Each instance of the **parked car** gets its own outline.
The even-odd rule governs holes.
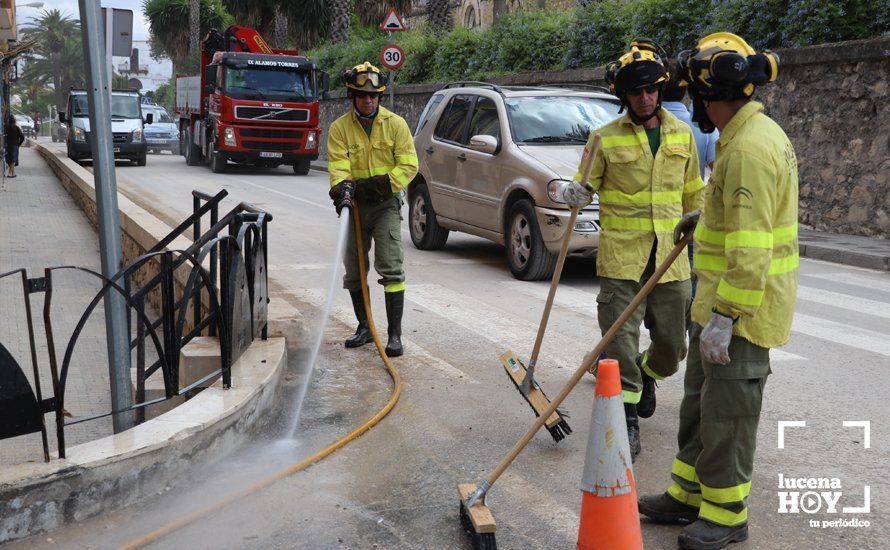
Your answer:
[[[504,245],[509,268],[515,277],[524,281],[551,278],[570,211],[562,199],[562,188],[570,183],[577,170],[589,132],[616,118],[620,105],[616,98],[602,88],[547,86],[538,87],[498,86],[481,83],[459,82],[447,85],[432,96],[421,115],[414,138],[419,157],[419,173],[408,188],[409,226],[412,241],[417,248],[425,250],[441,249],[445,244],[450,231],[459,231],[486,238]],[[574,227],[569,249],[570,255],[595,256],[598,245],[600,228],[597,198],[580,213]]]
[[[30,137],[35,135],[35,128],[33,119],[27,115],[17,114],[13,116],[15,117],[16,123],[22,131],[24,136]]]
[[[173,155],[178,155],[180,151],[179,144],[179,132],[177,124],[163,107],[151,104],[142,104],[143,119],[150,113],[154,116],[152,124],[146,126],[144,132],[146,142],[150,153],[159,153],[163,151],[170,151]]]
[[[128,159],[140,166],[146,166],[147,146],[144,137],[144,124],[150,125],[153,121],[153,115],[149,112],[144,123],[141,107],[140,95],[137,91],[127,90],[113,90],[111,98],[111,124],[113,143],[113,151],[115,159]],[[77,161],[91,157],[89,107],[86,91],[82,89],[70,89],[68,97],[66,112],[59,114],[59,120],[69,125],[66,140],[68,158]]]

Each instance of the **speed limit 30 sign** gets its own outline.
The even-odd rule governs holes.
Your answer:
[[[401,67],[405,60],[405,53],[403,49],[397,45],[393,44],[383,46],[379,53],[379,58],[383,66],[390,70],[394,70]]]

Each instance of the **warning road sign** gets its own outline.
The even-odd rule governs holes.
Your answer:
[[[393,44],[383,46],[379,53],[379,58],[383,66],[391,70],[395,70],[402,66],[405,60],[405,53],[403,49],[397,45]]]
[[[407,30],[403,21],[395,9],[391,7],[380,26],[380,30],[393,32],[396,31],[403,31]]]

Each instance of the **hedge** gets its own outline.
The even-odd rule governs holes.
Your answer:
[[[482,80],[518,72],[599,66],[617,58],[633,37],[654,38],[672,57],[683,49],[694,47],[696,38],[718,31],[735,32],[747,40],[755,49],[804,46],[821,43],[866,38],[890,34],[890,2],[883,0],[725,0],[594,0],[586,6],[564,11],[520,11],[504,17],[492,27],[480,31],[459,27],[445,34],[433,34],[415,30],[397,34],[396,41],[406,52],[407,61],[396,73],[396,82],[404,84],[458,80]],[[389,39],[376,28],[360,27],[356,20],[350,40],[340,44],[323,44],[307,53],[331,74],[334,87],[339,84],[339,75],[345,70],[366,60],[378,65],[378,51]]]

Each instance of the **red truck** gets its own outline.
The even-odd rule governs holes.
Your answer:
[[[232,25],[223,34],[212,29],[201,42],[201,58],[202,74],[194,76],[178,76],[176,80],[176,110],[179,120],[180,149],[188,165],[193,166],[206,162],[216,174],[225,171],[228,162],[270,167],[289,164],[297,175],[309,174],[310,162],[318,158],[318,144],[322,134],[319,125],[319,96],[328,90],[329,76],[310,59],[299,55],[299,51],[272,49],[254,29]]]

